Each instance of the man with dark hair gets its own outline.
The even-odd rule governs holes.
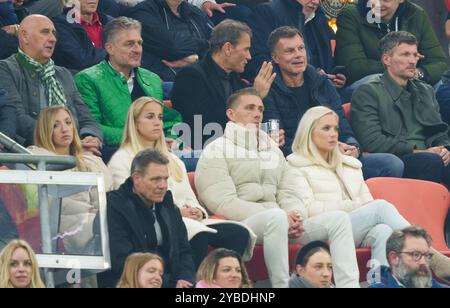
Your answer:
[[[292,145],[298,125],[305,112],[309,109],[316,106],[325,106],[335,111],[340,116],[340,148],[342,154],[361,159],[365,178],[380,177],[402,177],[404,167],[402,161],[393,154],[368,154],[362,155],[359,144],[346,118],[337,92],[335,88],[327,77],[318,73],[314,67],[308,65],[309,59],[306,53],[306,49],[303,37],[297,29],[292,27],[281,27],[272,32],[268,41],[274,63],[275,71],[277,76],[268,95],[264,100],[265,106],[264,120],[276,119],[280,121],[280,127],[286,130],[286,143],[282,150],[286,156],[292,153]]]
[[[180,112],[184,121],[190,128],[192,138],[185,138],[184,143],[190,143],[191,147],[197,150],[202,149],[207,140],[203,134],[203,128],[212,122],[215,126],[208,131],[215,131],[216,135],[212,136],[211,140],[221,136],[227,122],[225,113],[227,99],[232,93],[248,86],[240,77],[247,63],[251,59],[250,50],[252,33],[249,27],[239,21],[225,20],[213,29],[210,40],[211,52],[205,59],[180,71],[176,78],[172,94],[172,101],[174,108]],[[265,63],[254,82],[254,86],[262,98],[266,96],[275,77],[270,63]],[[200,131],[200,138],[195,136]]]
[[[193,260],[185,226],[178,208],[174,203],[171,192],[167,192],[169,175],[168,167],[169,161],[162,153],[156,150],[148,149],[137,154],[132,163],[131,176],[118,190],[108,193],[107,198],[108,209],[107,214],[111,260],[112,265],[111,270],[101,275],[100,280],[102,287],[115,287],[122,273],[127,256],[136,252],[150,252],[159,254],[164,260],[164,268],[163,287],[191,288],[195,280],[195,272]]]
[[[19,41],[20,45],[19,52],[0,62],[0,88],[7,91],[8,98],[16,108],[18,141],[27,146],[32,145],[36,120],[42,110],[52,106],[64,105],[68,107],[77,123],[84,150],[99,155],[103,137],[100,127],[94,120],[79,94],[72,76],[67,69],[54,65],[52,57],[57,39],[54,26],[50,19],[41,15],[30,15],[21,22],[19,33]]]
[[[401,158],[405,164],[405,177],[443,183],[450,184],[450,153],[448,149],[450,145],[450,140],[448,136],[448,126],[442,121],[433,88],[424,82],[415,78],[417,62],[423,57],[418,51],[416,38],[410,33],[403,31],[388,33],[380,42],[382,53],[382,62],[385,68],[385,74],[362,86],[354,92],[352,99],[351,120],[353,129],[364,150],[373,153],[392,153]]]
[[[430,268],[430,262],[433,256],[431,249],[431,238],[425,230],[419,227],[412,226],[401,230],[395,231],[387,241],[386,250],[387,258],[391,268],[381,267],[381,276],[379,280],[374,282],[369,288],[449,288],[436,282],[433,278]]]
[[[77,72],[81,70],[97,64],[106,58],[106,53],[103,44],[102,36],[104,26],[110,21],[110,17],[97,11],[99,0],[76,0],[72,8],[66,8],[61,15],[53,19],[54,24],[59,38],[56,45],[53,58],[56,64]]]

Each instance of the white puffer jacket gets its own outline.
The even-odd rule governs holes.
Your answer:
[[[306,208],[309,217],[315,216],[330,211],[341,211],[350,212],[372,201],[373,198],[364,180],[362,170],[362,164],[357,159],[347,156],[343,156],[343,164],[335,171],[313,163],[306,158],[295,153],[287,157],[288,165],[280,187],[280,197],[285,200],[290,200],[290,204],[300,204],[299,210]]]
[[[224,136],[209,144],[203,152],[198,164],[196,172],[196,185],[200,202],[206,206],[211,212],[236,221],[242,221],[256,214],[271,208],[279,208],[276,197],[279,184],[286,165],[286,161],[279,147],[262,131],[259,136],[259,141],[255,131],[230,122],[226,126]]]

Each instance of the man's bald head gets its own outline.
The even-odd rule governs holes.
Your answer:
[[[25,18],[20,25],[19,36],[19,46],[24,52],[35,60],[42,64],[46,63],[50,59],[53,54],[56,43],[56,31],[52,21],[48,17],[41,15],[30,15]]]

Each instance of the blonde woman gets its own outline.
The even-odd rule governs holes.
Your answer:
[[[162,258],[156,254],[148,253],[135,253],[128,256],[125,262],[123,273],[117,286],[117,288],[161,288],[163,280],[164,268],[164,263]]]
[[[404,219],[393,205],[383,200],[374,200],[363,178],[361,163],[355,158],[342,155],[339,149],[338,135],[339,127],[339,118],[335,112],[325,107],[314,107],[306,112],[299,125],[293,144],[293,154],[288,157],[288,166],[282,181],[280,194],[297,200],[299,205],[307,209],[309,217],[318,216],[330,211],[343,211],[349,213],[356,247],[372,247],[372,259],[377,261],[376,265],[388,266],[386,255],[386,243],[393,231],[410,226],[409,222]],[[434,250],[434,257],[431,263],[435,273],[448,278],[450,269],[449,259]]]
[[[213,251],[203,260],[197,273],[197,281],[196,288],[251,288],[252,286],[247,271],[241,257],[234,251],[222,248]]]
[[[121,146],[111,159],[108,166],[113,176],[114,185],[116,189],[130,177],[131,164],[136,154],[147,148],[157,149],[169,159],[169,190],[173,193],[174,202],[179,208],[186,226],[193,253],[194,261],[197,268],[207,254],[209,245],[216,247],[223,247],[235,250],[247,260],[251,259],[254,243],[254,237],[252,232],[243,226],[237,223],[218,220],[208,220],[208,215],[206,211],[199,203],[189,183],[186,169],[182,161],[168,150],[163,132],[163,106],[161,102],[151,97],[141,97],[132,104],[128,114]]]
[[[13,240],[0,252],[0,288],[43,288],[45,287],[41,279],[38,265],[35,254],[33,250],[28,243],[22,240]]]
[[[111,175],[109,170],[100,158],[89,153],[83,152],[80,138],[78,134],[76,124],[70,110],[64,106],[58,106],[46,109],[41,112],[36,124],[34,140],[34,145],[28,149],[34,154],[51,155],[66,155],[75,156],[77,163],[76,168],[69,171],[84,172],[96,172],[104,175],[105,186],[106,192],[112,189]],[[84,249],[89,240],[93,238],[92,228],[98,205],[95,197],[90,195],[87,191],[63,199],[62,203],[60,233],[65,235],[70,234],[64,237],[64,247],[67,252],[78,253],[84,253]]]

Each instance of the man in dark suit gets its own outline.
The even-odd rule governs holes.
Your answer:
[[[191,288],[195,280],[195,272],[191,248],[188,241],[187,232],[179,210],[174,203],[171,192],[167,192],[169,175],[168,167],[169,161],[163,154],[158,151],[149,149],[139,153],[132,162],[131,177],[117,190],[109,193],[107,197],[107,204],[108,208],[107,215],[109,234],[109,241],[112,267],[110,271],[102,274],[99,278],[100,287],[115,287],[122,273],[126,258],[131,254],[137,252],[150,252],[159,254],[164,260],[165,266],[163,281],[163,287]]]
[[[196,150],[202,149],[203,145],[222,136],[227,122],[226,113],[226,102],[229,96],[236,91],[249,86],[240,76],[251,57],[250,52],[252,32],[248,26],[240,22],[231,20],[225,20],[212,30],[210,41],[210,52],[205,59],[180,71],[177,75],[172,93],[172,102],[175,109],[181,113],[184,121],[189,127],[190,134],[186,134],[188,127],[180,128],[183,133],[182,141]],[[272,64],[265,61],[253,85],[263,99],[267,95],[275,76],[272,71]],[[208,135],[212,135],[209,141]]]
[[[15,138],[16,132],[16,109],[14,105],[8,100],[6,95],[6,91],[0,89],[0,132],[5,134],[11,138]]]

